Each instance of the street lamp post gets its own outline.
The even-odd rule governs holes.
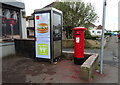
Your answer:
[[[103,58],[104,46],[104,36],[105,24],[105,17],[106,11],[106,7],[107,3],[106,5],[106,0],[104,0],[103,3],[103,12],[102,25],[103,26],[102,29],[101,44],[101,48],[100,57],[100,73],[103,74]]]

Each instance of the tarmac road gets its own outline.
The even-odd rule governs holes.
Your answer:
[[[114,37],[111,37],[109,41],[106,45],[106,47],[104,51],[104,63],[111,65],[115,65],[118,66],[117,63],[118,65],[117,61],[118,63],[118,38],[116,36],[112,36]]]
[[[103,68],[103,72],[106,76],[102,79],[98,78],[95,78],[99,80],[98,81],[96,80],[97,83],[107,83],[105,82],[110,83],[118,83],[118,81],[119,77],[118,79],[119,73],[118,74],[119,70],[120,67],[118,65],[118,58],[119,54],[118,54],[120,46],[119,45],[120,43],[117,37],[118,36],[114,36],[110,37],[110,38],[105,47],[104,51],[104,55],[103,60],[104,60],[103,65],[104,63]],[[98,53],[100,54],[100,49]]]
[[[112,38],[111,36],[108,42],[107,42],[105,47],[104,50],[103,58],[104,62],[102,63],[107,64],[108,64],[112,66],[118,66],[118,44],[119,42],[120,43],[119,41],[118,43],[118,39],[116,36],[112,36]],[[100,56],[100,49],[92,49],[94,50],[90,49],[85,49],[85,53],[86,52],[98,53]]]
[[[117,36],[113,36],[111,37],[110,37],[108,42],[107,42],[105,47],[104,50],[104,54],[103,58],[104,60],[104,64],[115,65],[113,66],[118,66],[118,52],[120,45],[118,48],[118,44],[120,44],[120,40],[118,40]],[[87,53],[98,53],[100,56],[100,50],[102,49],[85,49],[83,50]],[[64,51],[74,51],[74,49],[72,48],[68,48],[70,49],[66,48],[63,48]]]

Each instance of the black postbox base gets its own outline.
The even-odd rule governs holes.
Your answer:
[[[85,61],[87,59],[83,58],[74,58],[74,64],[78,65],[82,65]]]

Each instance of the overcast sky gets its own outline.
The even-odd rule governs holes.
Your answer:
[[[108,30],[118,30],[118,3],[120,0],[107,0],[106,15],[106,21],[105,28]],[[24,1],[25,3],[26,11],[26,15],[28,16],[32,15],[30,14],[33,13],[34,9],[39,9],[55,1],[56,0],[21,0],[19,1]],[[103,0],[82,0],[86,2],[86,3],[91,2],[93,5],[94,6],[99,18],[98,19],[99,22],[96,22],[95,25],[97,25],[97,26],[102,24],[102,20],[103,8]]]

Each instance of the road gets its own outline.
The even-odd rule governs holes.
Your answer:
[[[110,38],[109,42],[108,42],[104,51],[104,63],[107,64],[111,65],[118,66],[118,38],[115,36],[114,36]]]
[[[105,47],[104,51],[104,55],[103,58],[104,56],[103,61],[104,59],[103,65],[104,63],[103,68],[103,72],[106,76],[102,79],[96,78],[99,80],[97,81],[96,79],[96,83],[100,83],[101,82],[105,83],[106,82],[111,83],[115,82],[113,83],[118,83],[118,69],[119,71],[118,67],[119,69],[118,64],[118,58],[119,54],[118,56],[119,46],[120,42],[119,42],[117,37],[116,36],[112,36],[112,38],[111,36]],[[97,50],[100,55],[100,50],[98,51],[96,48],[96,52],[97,52]],[[88,51],[87,49],[86,51]]]
[[[110,37],[108,42],[107,42],[105,47],[104,50],[104,57],[103,55],[104,59],[104,64],[114,65],[115,66],[119,66],[117,65],[118,63],[118,45],[120,42],[118,42],[118,38],[115,36],[111,36],[113,37]],[[102,49],[85,49],[83,50],[87,53],[98,53],[100,56],[100,50]],[[75,49],[72,48],[68,48],[70,49],[66,48],[68,49],[64,48],[62,49],[65,51],[72,51]]]
[[[112,36],[112,38],[111,36],[108,42],[107,41],[105,48],[104,47],[104,52],[103,56],[104,64],[108,64],[114,66],[118,66],[118,42],[119,44],[118,39],[116,36]],[[102,49],[85,49],[85,52],[98,53],[100,56],[100,50]]]

